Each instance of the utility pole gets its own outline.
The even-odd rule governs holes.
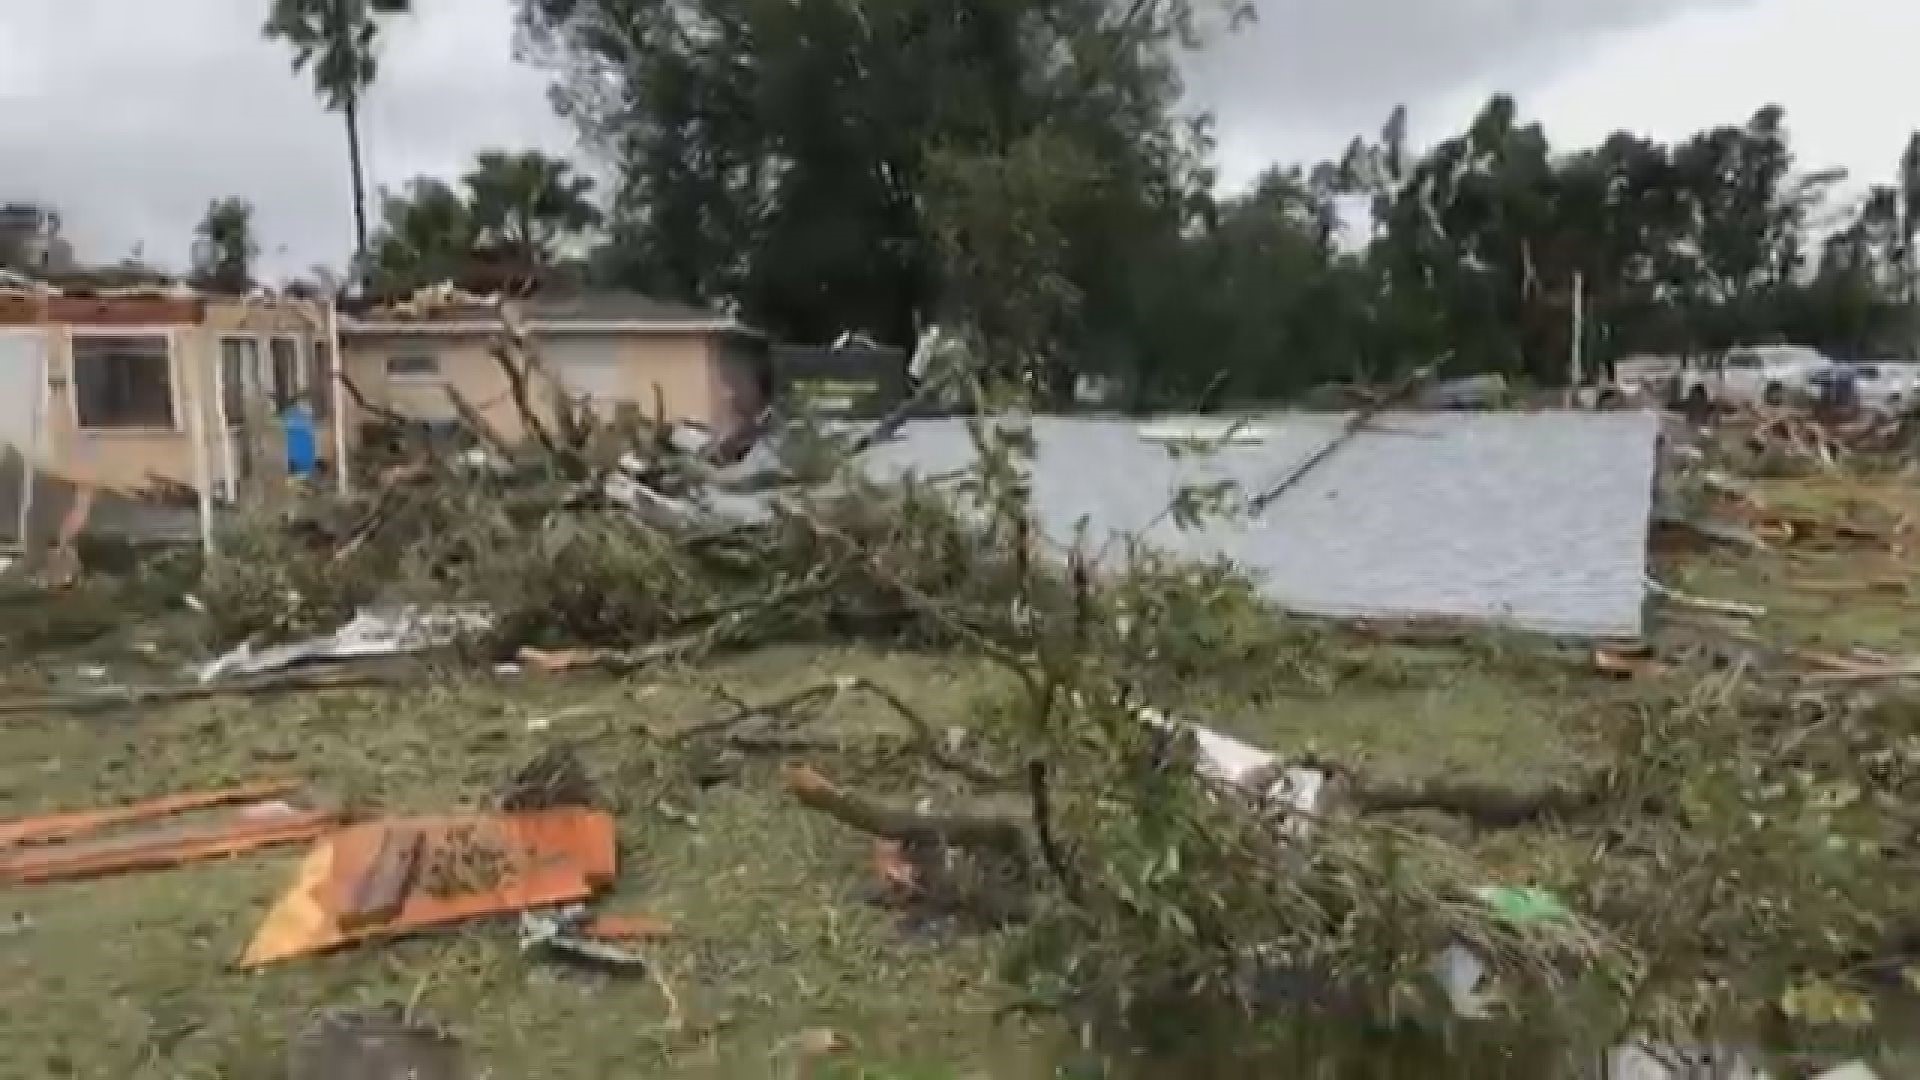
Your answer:
[[[1584,274],[1577,272],[1573,276],[1572,289],[1571,336],[1567,400],[1569,407],[1573,404],[1580,388],[1584,382]]]

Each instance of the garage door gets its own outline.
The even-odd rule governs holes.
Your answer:
[[[630,384],[619,353],[612,342],[604,338],[582,337],[546,338],[540,343],[544,357],[562,383],[572,395],[590,399],[597,405],[611,405],[631,396]]]

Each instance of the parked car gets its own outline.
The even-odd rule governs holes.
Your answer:
[[[1920,399],[1920,363],[1867,361],[1849,363],[1842,365],[1852,376],[1860,406],[1868,410],[1886,413],[1902,412]]]
[[[1813,374],[1833,368],[1833,362],[1818,350],[1807,346],[1774,345],[1737,347],[1708,362],[1685,369],[1676,381],[1676,398],[1693,409],[1711,405],[1783,405],[1795,394],[1809,391]]]

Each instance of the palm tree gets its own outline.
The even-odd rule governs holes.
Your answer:
[[[575,172],[570,162],[533,151],[516,153],[492,151],[479,154],[475,167],[464,180],[470,194],[471,214],[479,242],[489,245],[531,275],[551,269],[560,258],[562,243],[597,225],[601,215],[590,199],[594,180]]]
[[[366,197],[359,128],[360,102],[378,72],[375,45],[379,25],[376,16],[410,12],[412,0],[274,0],[263,33],[269,39],[284,40],[292,48],[295,73],[311,70],[315,88],[326,109],[342,113],[346,122],[352,177],[356,256],[364,263],[368,248]]]

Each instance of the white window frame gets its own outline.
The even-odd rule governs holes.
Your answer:
[[[383,354],[382,371],[389,382],[407,384],[431,384],[444,382],[446,378],[443,355],[438,351],[415,350],[411,351],[388,351]],[[404,358],[431,358],[434,366],[431,372],[396,372],[393,368],[393,361]]]
[[[90,436],[181,434],[185,430],[182,423],[184,386],[181,376],[181,350],[175,327],[162,325],[68,327],[65,376],[69,409],[75,430]],[[89,426],[81,418],[78,370],[78,343],[88,339],[160,338],[166,343],[168,390],[170,419],[166,426]]]

